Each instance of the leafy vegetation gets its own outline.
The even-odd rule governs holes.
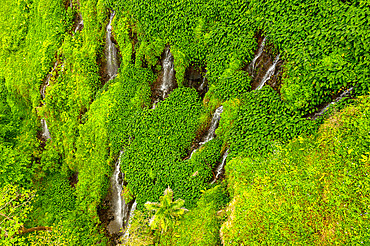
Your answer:
[[[369,98],[366,97],[331,117],[321,126],[318,135],[307,138],[299,137],[286,146],[277,146],[275,153],[264,159],[236,158],[229,162],[226,168],[227,179],[233,199],[228,208],[228,221],[223,224],[221,231],[224,245],[236,245],[257,243],[266,244],[283,244],[330,245],[336,243],[342,245],[369,243],[368,216],[369,192],[369,167],[368,162],[369,150]]]
[[[109,194],[110,180],[118,154],[122,151],[121,170],[124,175],[124,197],[137,200],[138,208],[132,222],[134,230],[126,242],[132,245],[227,245],[272,244],[343,245],[368,243],[369,167],[369,98],[360,96],[369,94],[370,40],[369,24],[370,4],[368,0],[345,1],[329,0],[301,1],[252,0],[248,1],[190,0],[183,1],[103,0],[5,0],[0,3],[0,230],[0,244],[59,245],[108,245],[104,227],[110,221],[101,213],[107,209],[104,200]],[[175,200],[182,199],[189,210],[167,233],[156,234],[149,226],[150,213],[144,211],[146,201],[158,202],[163,191],[170,186],[173,190]],[[250,91],[253,80],[246,68],[252,60],[257,48],[256,37],[267,37],[265,53],[272,57],[280,54],[282,65],[276,89],[265,85],[260,91]],[[154,99],[153,89],[161,81],[163,50],[169,46],[173,55],[178,87],[154,109],[151,104]],[[112,24],[113,41],[119,50],[120,69],[115,79],[105,81],[105,36],[109,13],[114,10],[115,14]],[[198,67],[208,83],[208,91],[202,100],[194,88],[187,88],[189,66]],[[196,148],[207,130],[214,110],[222,104],[223,110],[215,138],[201,146],[190,158],[190,153]],[[304,118],[353,86],[353,96],[361,98],[339,101],[320,118],[314,121]],[[227,148],[229,154],[226,165],[226,180],[210,184],[222,155]],[[47,123],[52,137],[46,140],[42,137],[40,121],[43,117]],[[84,28],[75,29],[82,19]],[[39,94],[45,88],[45,99]]]

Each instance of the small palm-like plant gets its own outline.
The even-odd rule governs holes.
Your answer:
[[[144,205],[146,209],[155,211],[155,215],[153,217],[150,222],[150,227],[153,229],[160,229],[162,233],[167,231],[168,229],[173,227],[177,219],[181,217],[184,213],[184,212],[189,210],[182,207],[184,205],[185,201],[181,199],[177,199],[176,201],[173,201],[173,191],[168,187],[164,192],[164,196],[159,197],[160,203],[152,202],[147,201]]]

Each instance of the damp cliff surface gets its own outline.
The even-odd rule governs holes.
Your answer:
[[[221,106],[216,109],[210,122],[210,125],[208,129],[205,134],[205,135],[202,136],[197,148],[194,149],[191,153],[190,158],[192,158],[193,154],[202,147],[202,146],[216,137],[216,134],[215,134],[217,127],[218,129],[220,118],[221,120],[221,115],[223,111],[223,106]]]
[[[255,54],[253,60],[247,65],[242,69],[248,72],[252,79],[251,86],[252,90],[258,90],[262,88],[266,84],[278,91],[280,90],[280,84],[282,73],[282,68],[283,62],[280,57],[280,54],[274,55],[273,51],[272,53],[273,48],[272,44],[269,44],[267,36],[263,36],[257,32],[256,37],[258,45],[257,49],[255,50]]]
[[[354,88],[355,87],[350,87],[350,88],[343,91],[332,97],[331,101],[327,103],[325,103],[318,107],[318,108],[317,112],[307,115],[306,117],[310,119],[314,120],[324,115],[325,112],[331,108],[329,107],[331,107],[343,99],[347,99],[351,97],[351,94]]]
[[[201,98],[204,98],[205,95],[208,90],[208,86],[207,73],[206,69],[203,67],[199,67],[194,65],[190,65],[186,70],[185,75],[185,86],[196,89],[196,90]]]
[[[214,174],[214,178],[211,184],[214,184],[217,180],[222,179],[225,171],[226,160],[228,155],[229,150],[226,150],[222,157],[222,159],[220,163],[216,168]]]
[[[103,84],[115,78],[118,72],[119,66],[119,51],[114,37],[112,32],[113,30],[112,23],[115,16],[115,10],[110,13],[109,21],[106,27],[105,43],[104,52],[104,57],[98,60],[101,62],[101,68],[100,72],[102,83]]]
[[[117,238],[121,235],[124,228],[128,226],[129,219],[133,214],[134,209],[135,210],[136,206],[136,202],[132,201],[126,202],[123,196],[123,186],[125,185],[124,180],[124,175],[121,171],[121,158],[124,153],[125,152],[121,151],[117,161],[115,167],[113,174],[111,177],[111,185],[110,194],[107,198],[107,202],[109,207],[109,211],[106,211],[108,215],[108,218],[106,218],[108,222],[107,228],[110,235],[116,236]]]
[[[160,74],[157,79],[152,86],[152,96],[153,108],[155,108],[158,102],[164,100],[176,87],[177,89],[177,85],[175,77],[174,62],[174,58],[170,50],[170,47],[166,47],[162,55],[161,61],[162,67]]]

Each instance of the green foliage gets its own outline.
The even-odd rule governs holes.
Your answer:
[[[370,123],[369,112],[370,101],[367,97],[358,101],[355,106],[349,106],[339,113],[328,119],[320,129],[317,136],[306,138],[300,137],[285,146],[277,147],[275,153],[265,158],[236,158],[228,162],[226,169],[227,179],[233,199],[228,208],[228,220],[223,226],[221,232],[224,245],[237,245],[259,243],[264,244],[331,245],[336,243],[341,245],[364,244],[369,243],[368,217],[369,191],[369,154],[370,140],[368,135]]]
[[[228,245],[230,237],[237,244],[251,238],[279,243],[294,243],[302,235],[297,244],[311,242],[328,243],[337,239],[339,243],[352,243],[366,235],[364,219],[355,219],[355,214],[363,208],[361,203],[368,198],[353,187],[368,189],[361,164],[368,168],[368,147],[367,98],[355,107],[347,107],[341,118],[333,117],[343,125],[334,125],[340,132],[324,128],[332,123],[327,122],[317,139],[298,140],[280,149],[278,148],[302,134],[311,134],[322,120],[347,104],[342,101],[327,112],[325,117],[316,123],[299,118],[317,109],[322,103],[330,101],[333,96],[353,86],[355,94],[362,95],[369,93],[369,1],[331,1],[325,0],[306,2],[291,0],[284,2],[273,0],[229,1],[209,0],[166,1],[118,0],[72,0],[73,8],[65,0],[3,0],[0,5],[0,188],[16,184],[25,188],[38,187],[35,209],[31,215],[33,223],[54,225],[55,230],[28,238],[33,244],[84,245],[104,244],[97,212],[100,202],[107,192],[114,159],[123,147],[122,167],[128,186],[126,197],[136,197],[140,209],[147,200],[155,201],[167,186],[173,187],[176,198],[184,199],[187,207],[195,210],[186,216],[180,231],[179,245],[195,244],[218,245],[217,232],[219,227],[215,204],[224,204],[215,196],[205,194],[195,207],[202,191],[210,187],[208,183],[225,147],[230,146],[230,156],[249,157],[254,159],[242,159],[243,165],[235,160],[229,165],[229,181],[234,199],[230,206],[240,213],[230,225],[224,226],[224,243]],[[280,53],[283,61],[281,96],[267,87],[257,92],[249,92],[251,79],[243,69],[251,60],[256,47],[255,34],[262,31],[274,53]],[[171,47],[179,87],[155,109],[150,109],[150,87],[160,70],[158,59],[166,45]],[[101,80],[105,29],[108,19],[108,8],[117,10],[113,25],[114,38],[120,51],[121,68],[117,77],[103,86]],[[184,160],[195,137],[204,129],[212,111],[222,103],[224,108],[217,137],[200,148],[190,160]],[[206,69],[210,89],[204,100],[203,110],[195,91],[188,88],[182,88],[186,69],[191,64]],[[269,182],[260,189],[281,194],[283,198],[270,195],[278,207],[260,201],[256,186],[242,181],[252,171],[261,176],[268,169],[280,186],[272,188]],[[319,209],[303,213],[300,208],[307,202],[306,198],[285,193],[283,182],[288,181],[295,186],[296,179],[301,192],[320,187],[315,194],[320,203]],[[310,224],[295,227],[290,224],[283,229],[277,226],[269,231],[259,231],[246,222],[254,230],[246,230],[237,223],[243,216],[264,224],[266,228],[277,221],[300,221],[304,217],[310,217]],[[52,139],[43,144],[37,139],[41,117],[47,120]],[[40,100],[40,87],[56,63],[44,101]],[[66,176],[71,170],[79,172],[79,181],[75,191],[69,186]],[[84,30],[73,34],[73,21],[79,13],[83,17]],[[335,165],[349,172],[360,172],[355,181],[340,170],[331,172]],[[323,161],[313,161],[301,149],[313,145],[312,155]],[[275,169],[288,161],[295,164],[298,169]],[[317,178],[306,187],[305,171]],[[255,195],[253,201],[242,203],[246,193]],[[201,229],[190,235],[191,220]],[[317,216],[330,210],[339,211],[321,219]],[[351,198],[353,203],[347,212],[342,206]],[[248,213],[250,206],[260,208],[259,213]],[[207,215],[204,226],[196,213]],[[347,230],[343,220],[354,227],[356,231]],[[256,160],[274,152],[270,160]],[[315,167],[314,172],[305,165],[306,161]],[[340,163],[338,155],[348,159]],[[330,151],[321,153],[317,146]],[[272,211],[282,212],[279,218]],[[356,118],[353,122],[346,119],[352,116]],[[173,235],[165,234],[162,241]],[[337,184],[345,182],[344,188]],[[296,211],[292,215],[285,211]],[[150,236],[143,241],[150,242]]]
[[[258,91],[255,91],[245,94],[230,134],[230,145],[233,155],[240,154],[251,156],[259,156],[271,152],[276,144],[286,142],[303,133],[308,134],[315,129],[315,122],[302,118],[296,113],[290,110],[285,102],[282,101],[277,93],[270,87],[267,86]],[[222,126],[228,121],[221,121]]]
[[[113,156],[124,146],[129,144],[129,139],[134,136],[135,130],[135,122],[138,113],[143,107],[149,103],[149,94],[148,96],[149,85],[153,79],[151,71],[147,69],[136,69],[131,65],[121,71],[121,72],[113,82],[109,84],[108,89],[98,94],[96,100],[91,105],[90,110],[87,114],[87,120],[85,124],[80,126],[80,137],[77,143],[77,158],[79,169],[79,182],[77,186],[77,194],[82,207],[88,207],[90,215],[94,217],[97,213],[96,209],[100,201],[105,195],[108,189],[109,181],[107,177],[111,175]]]
[[[8,147],[0,143],[0,188],[8,184],[21,184],[26,186],[30,186],[30,183],[32,175],[32,170],[33,169],[29,170],[28,165],[29,165],[29,161],[28,157],[19,154],[19,150]]]
[[[51,231],[41,231],[33,233],[30,233],[27,237],[27,241],[28,245],[33,246],[45,245],[52,246],[65,246],[69,245],[70,246],[77,245],[78,243],[78,237],[76,237],[76,233],[74,233],[72,229],[68,228],[67,228],[61,224],[60,225],[54,226],[53,226]]]
[[[186,245],[210,245],[208,246],[220,245],[219,229],[221,225],[220,222],[222,218],[218,215],[220,209],[224,207],[229,201],[224,185],[219,185],[205,192],[197,203],[197,207],[185,214],[174,231],[175,238],[173,245],[185,246]]]
[[[141,245],[139,246],[149,245],[153,245],[154,237],[151,229],[149,225],[149,222],[151,217],[151,213],[148,211],[144,211],[136,210],[134,215],[130,220],[130,228],[126,228],[126,230],[123,235],[125,235],[128,230],[129,237],[125,236],[121,237],[120,240],[123,243],[119,245],[130,246],[134,246]]]
[[[71,211],[75,210],[75,189],[70,186],[69,181],[66,177],[59,174],[52,175],[48,175],[47,177],[39,186],[36,193],[37,197],[33,201],[32,205],[33,209],[29,217],[29,220],[26,227],[34,227],[39,225],[46,226],[50,226],[66,219],[71,215]]]
[[[19,230],[23,227],[24,221],[26,220],[28,212],[33,208],[30,204],[31,200],[34,196],[34,191],[28,190],[23,188],[16,185],[11,185],[9,184],[0,188],[0,243],[7,246],[19,244],[23,243],[24,239],[18,236]]]
[[[202,187],[187,186],[186,190],[178,191],[183,188],[183,183],[192,175],[193,167],[187,162],[180,162],[186,155],[187,150],[195,136],[195,130],[198,125],[197,121],[200,111],[200,103],[194,90],[187,88],[178,88],[172,92],[168,98],[162,102],[153,110],[145,110],[139,115],[135,117],[138,127],[136,128],[135,123],[131,124],[136,131],[130,145],[126,148],[121,160],[121,166],[122,170],[125,174],[125,179],[128,183],[128,187],[132,190],[136,197],[140,209],[147,200],[156,201],[164,189],[168,186],[173,187],[176,197],[180,197],[190,204],[193,199],[193,189],[199,190]]]
[[[179,218],[181,218],[187,209],[181,207],[184,205],[185,201],[181,199],[177,199],[176,201],[173,201],[173,192],[169,187],[164,191],[164,195],[159,198],[159,203],[153,202],[146,202],[144,206],[147,210],[156,212],[149,225],[154,230],[159,229],[162,233],[166,233],[170,229],[174,229],[176,222]]]
[[[350,5],[344,4],[340,1],[318,1],[306,2],[291,0],[282,5],[279,1],[271,0],[263,2],[256,0],[250,2],[251,13],[255,18],[257,27],[264,30],[271,42],[283,51],[283,59],[287,61],[285,65],[286,78],[283,82],[282,92],[284,98],[289,102],[288,106],[306,113],[322,103],[330,100],[329,96],[337,94],[340,90],[356,85],[356,94],[367,94],[369,90],[369,42],[370,36],[367,30],[369,10],[365,3],[358,5]]]

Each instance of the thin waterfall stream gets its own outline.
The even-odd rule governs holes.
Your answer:
[[[251,70],[254,70],[256,66],[256,61],[261,57],[262,53],[264,50],[266,41],[266,37],[264,37],[262,42],[257,52],[257,53],[252,61],[250,66]]]
[[[48,74],[45,81],[41,87],[40,92],[42,99],[44,100],[46,96],[46,90],[50,85],[50,81],[54,75],[53,74],[56,70],[60,62],[56,61],[52,69]],[[51,139],[51,135],[45,118],[42,118],[41,120],[42,134],[42,139],[46,140]]]
[[[310,118],[315,119],[316,119],[321,116],[333,105],[338,102],[342,99],[350,96],[351,93],[354,88],[355,87],[352,87],[344,91],[336,97],[335,96],[334,100],[326,104],[322,109],[317,112]]]
[[[158,102],[164,100],[177,85],[175,81],[174,59],[169,47],[166,47],[164,53],[164,57],[162,60],[162,69],[163,69],[161,78],[160,85],[155,87],[154,90],[154,94],[155,99],[152,107],[153,109],[157,106]]]
[[[211,183],[211,184],[215,183],[222,174],[224,169],[225,163],[226,165],[226,161],[228,154],[229,149],[228,151],[227,149],[223,155],[222,160],[219,166],[217,167],[216,172],[214,179]]]
[[[108,226],[108,231],[112,234],[119,234],[124,227],[126,226],[136,207],[136,200],[133,204],[131,203],[126,203],[125,199],[122,196],[123,187],[124,183],[124,173],[123,175],[120,169],[121,167],[121,158],[124,152],[120,150],[120,154],[115,166],[115,169],[111,178],[111,187],[112,193],[111,202],[112,204],[111,209],[113,213],[114,218],[110,222]],[[131,205],[131,210],[130,208]]]
[[[76,26],[74,32],[75,33],[79,32],[77,31],[82,31],[82,30],[84,26],[84,24],[83,19],[81,14],[79,14],[78,17],[79,21]]]
[[[109,22],[106,28],[106,41],[105,48],[106,66],[106,70],[108,78],[108,81],[112,79],[117,75],[118,71],[118,50],[116,46],[112,40],[112,22],[115,15],[115,11],[112,11]]]
[[[126,203],[125,199],[122,196],[123,187],[124,183],[124,175],[121,171],[121,158],[124,153],[125,152],[121,151],[117,161],[115,167],[113,174],[111,178],[111,198],[110,198],[112,206],[110,208],[113,215],[113,218],[108,225],[108,230],[110,234],[120,234],[124,227],[129,227],[129,222],[136,208],[136,201]],[[118,50],[115,44],[112,40],[112,22],[115,15],[115,11],[111,12],[109,22],[106,28],[106,43],[105,47],[106,67],[106,73],[109,81],[115,78],[118,72],[119,67],[118,64]]]
[[[135,200],[134,203],[132,205],[128,215],[127,218],[126,225],[127,223],[127,228],[123,236],[124,239],[129,237],[130,233],[130,229],[131,221],[134,215],[135,209],[136,211],[137,203]]]
[[[204,140],[200,142],[198,148],[197,148],[191,152],[190,159],[191,159],[194,153],[198,150],[205,144],[215,138],[216,136],[215,132],[219,125],[219,122],[221,118],[221,115],[223,111],[223,106],[219,106],[215,111],[211,120],[210,126],[208,130],[206,135],[201,139]],[[220,177],[223,172],[225,164],[226,164],[226,160],[228,153],[228,149],[223,155],[222,160],[215,170],[215,176],[211,184],[215,183]]]
[[[223,106],[219,106],[215,111],[211,120],[210,126],[208,130],[206,135],[203,137],[201,142],[199,142],[199,145],[197,149],[193,150],[190,156],[190,160],[191,159],[194,153],[198,150],[205,144],[211,140],[216,137],[216,136],[215,132],[219,124],[219,122],[221,118],[221,114],[223,111]]]
[[[277,63],[278,63],[280,58],[280,54],[278,54],[274,60],[272,65],[271,65],[267,71],[258,87],[257,86],[256,90],[260,90],[264,85],[272,76],[273,75],[274,75],[276,68]]]

